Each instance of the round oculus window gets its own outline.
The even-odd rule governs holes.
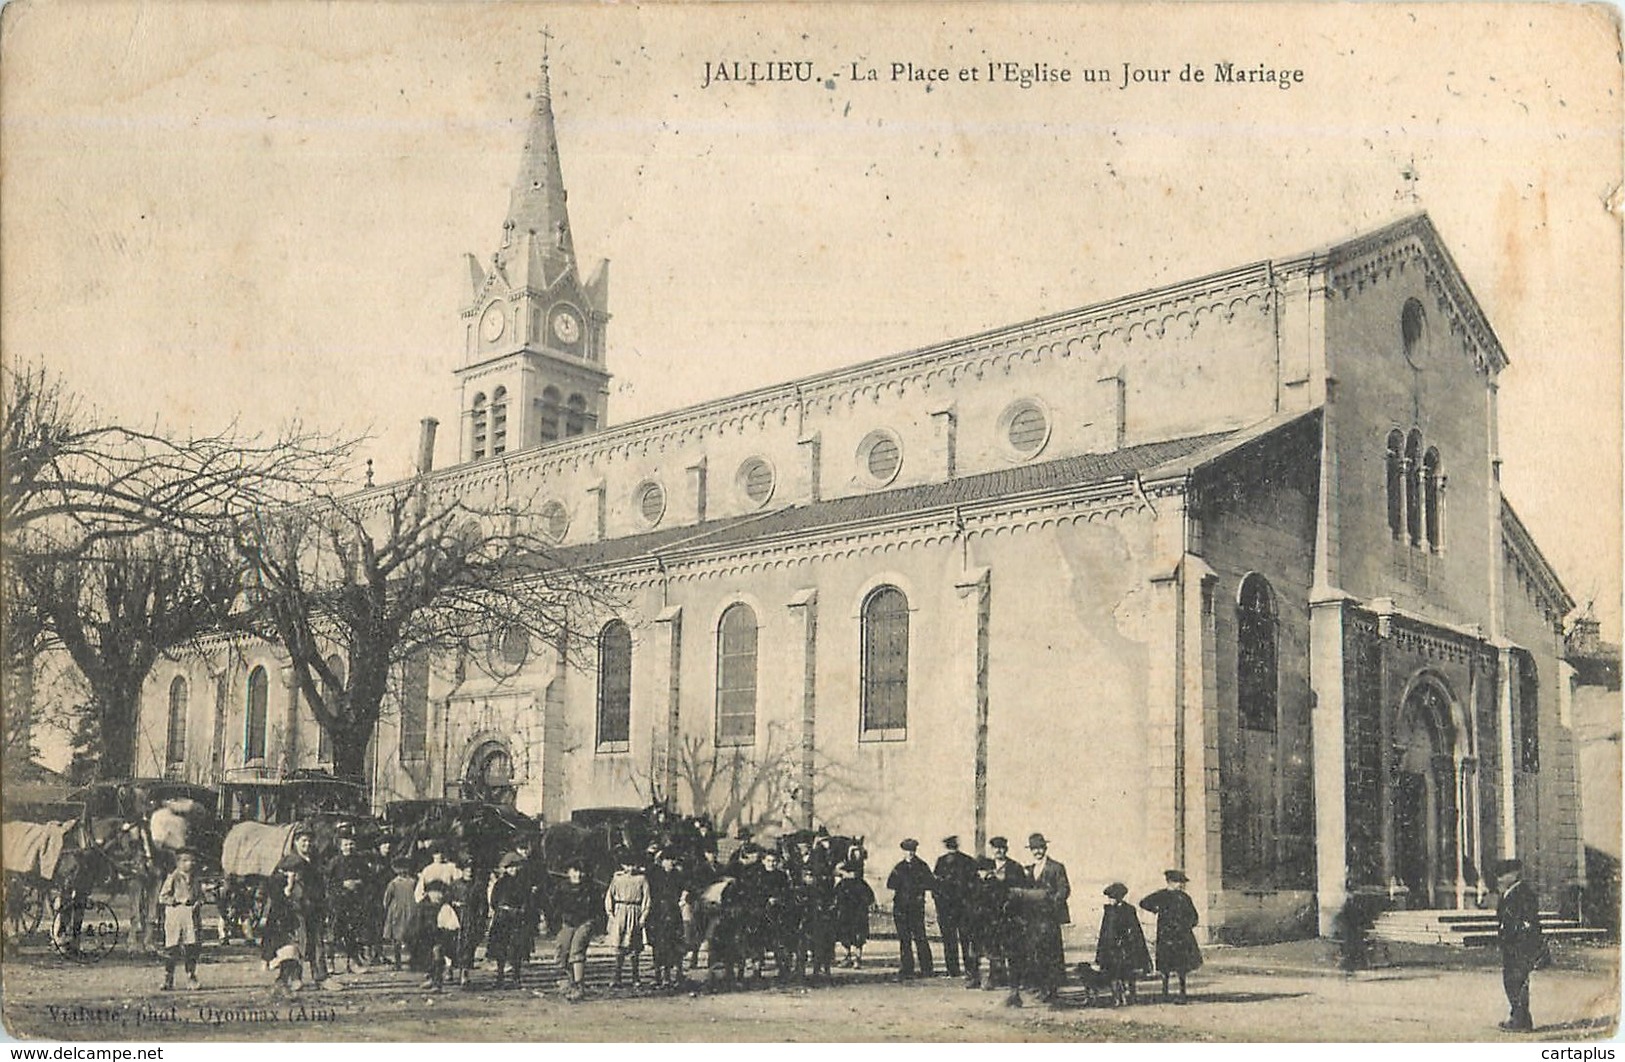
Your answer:
[[[515,626],[507,629],[501,637],[499,649],[501,659],[507,664],[517,667],[523,664],[528,656],[530,645],[529,633],[522,627]]]
[[[666,498],[663,487],[658,482],[648,481],[638,488],[636,499],[639,513],[643,521],[651,527],[659,523],[664,513]]]
[[[1000,432],[1005,442],[1018,457],[1031,458],[1044,448],[1050,434],[1050,424],[1044,408],[1031,399],[1019,401],[1008,407],[1000,419]]]
[[[771,499],[775,485],[774,467],[761,457],[752,457],[743,462],[737,474],[737,484],[740,491],[750,503],[758,507],[765,505]]]
[[[858,453],[859,468],[866,479],[874,486],[885,486],[894,480],[900,470],[902,457],[900,442],[895,434],[885,429],[878,429],[868,434],[860,445]]]
[[[554,500],[544,505],[539,515],[542,534],[554,543],[561,543],[567,535],[569,525],[569,518],[567,510],[561,502]]]

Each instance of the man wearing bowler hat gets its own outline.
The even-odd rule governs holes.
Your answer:
[[[925,978],[933,975],[933,961],[926,935],[924,918],[926,893],[933,890],[935,885],[930,868],[917,855],[918,841],[908,837],[899,844],[905,857],[893,868],[886,885],[894,892],[893,906],[894,920],[900,948],[900,978],[907,979],[916,976],[915,953],[918,952],[918,975]]]
[[[1065,965],[1061,926],[1070,923],[1069,905],[1070,887],[1065,865],[1047,856],[1048,842],[1042,833],[1032,833],[1028,840],[1028,849],[1034,860],[1028,871],[1033,887],[1045,894],[1044,899],[1034,906],[1030,923],[1031,941],[1032,982],[1040,991],[1040,998],[1048,1003],[1054,1001],[1065,978]]]
[[[1498,1026],[1505,1031],[1529,1031],[1534,1028],[1530,1011],[1529,980],[1532,971],[1544,965],[1550,957],[1539,921],[1538,899],[1533,889],[1522,880],[1522,863],[1516,859],[1505,859],[1492,867],[1500,894],[1498,906],[1498,939],[1502,954],[1503,982],[1510,1009],[1510,1017]]]

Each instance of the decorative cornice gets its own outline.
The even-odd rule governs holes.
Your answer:
[[[1451,334],[1460,340],[1479,373],[1495,374],[1507,367],[1508,359],[1482,310],[1462,278],[1460,271],[1425,214],[1420,214],[1336,246],[1327,257],[1327,288],[1347,299],[1370,286],[1375,286],[1416,267],[1423,271],[1425,285],[1441,317],[1448,323]]]
[[[1554,624],[1561,625],[1562,621],[1576,606],[1576,602],[1562,584],[1557,574],[1541,552],[1527,529],[1503,496],[1501,503],[1501,519],[1503,552],[1507,560],[1512,563],[1525,589]]]

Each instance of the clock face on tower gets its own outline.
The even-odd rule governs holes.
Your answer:
[[[578,317],[570,310],[566,308],[560,308],[554,311],[551,320],[551,326],[554,334],[558,340],[567,345],[574,345],[581,338],[581,323]]]
[[[487,342],[494,342],[500,339],[505,329],[505,316],[500,305],[494,303],[484,312],[480,322],[480,332],[483,339]]]

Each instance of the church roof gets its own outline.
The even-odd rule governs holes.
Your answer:
[[[615,565],[644,558],[694,552],[709,552],[764,539],[790,537],[849,526],[882,524],[891,519],[952,510],[985,501],[1002,500],[1059,489],[1126,481],[1185,456],[1208,449],[1238,432],[1223,431],[1142,444],[1104,453],[1078,455],[947,480],[786,507],[764,512],[568,547],[560,550],[555,559],[569,565],[589,568]]]

